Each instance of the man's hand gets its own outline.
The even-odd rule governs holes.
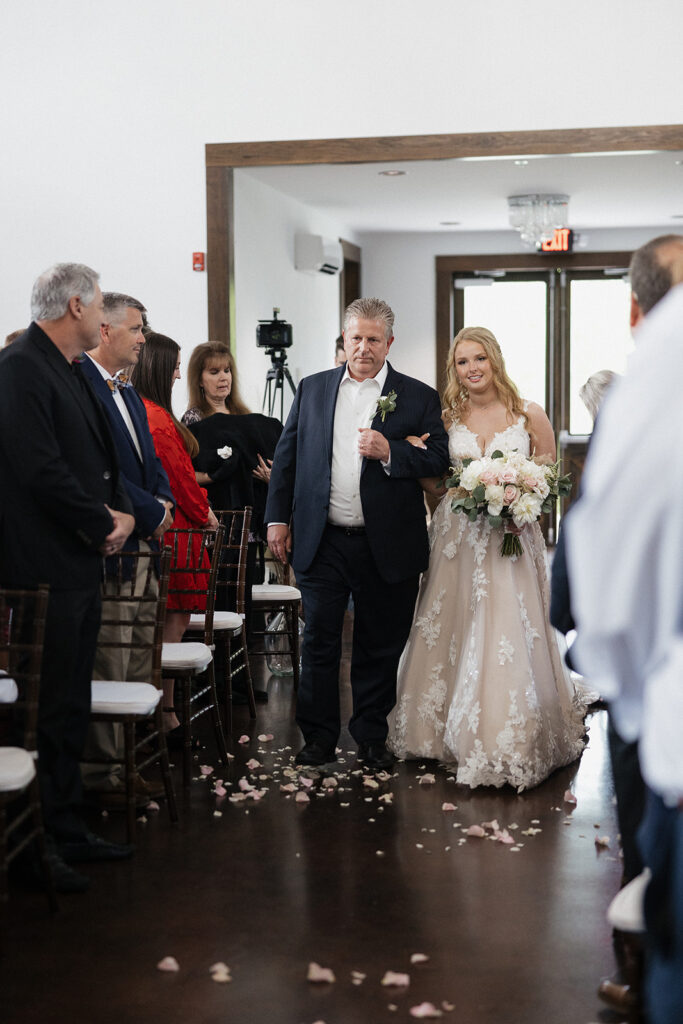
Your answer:
[[[110,534],[108,534],[99,549],[102,554],[106,556],[112,555],[118,552],[122,547],[128,537],[132,532],[135,526],[135,519],[132,515],[122,512],[114,510],[105,505],[111,516],[114,522],[114,527]]]
[[[369,459],[380,460],[386,462],[390,459],[391,451],[389,443],[385,436],[379,432],[369,428],[359,428],[359,435],[358,449],[361,456]]]
[[[166,510],[164,518],[152,535],[152,538],[156,540],[163,538],[164,534],[173,525],[173,504],[169,501],[164,501],[163,505]]]
[[[267,534],[267,544],[271,552],[281,563],[286,564],[292,547],[291,538],[291,532],[289,527],[283,524],[273,524],[268,527]]]

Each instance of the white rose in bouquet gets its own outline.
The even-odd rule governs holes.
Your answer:
[[[502,485],[491,485],[486,487],[485,492],[485,500],[488,504],[487,509],[488,513],[493,516],[499,516],[502,512],[504,501],[503,502],[504,489]]]
[[[542,500],[538,495],[531,493],[526,493],[521,495],[517,501],[511,508],[514,523],[517,527],[521,527],[529,523],[535,522],[541,514]]]
[[[463,468],[460,478],[460,486],[471,492],[478,485],[480,476],[483,469],[483,464],[482,460],[478,459],[473,461]]]

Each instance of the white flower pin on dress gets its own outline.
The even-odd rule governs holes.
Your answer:
[[[227,445],[223,447],[218,449],[217,448],[217,453],[220,458],[226,460],[230,458],[233,453],[233,449]]]

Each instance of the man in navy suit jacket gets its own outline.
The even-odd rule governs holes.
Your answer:
[[[86,355],[82,364],[83,372],[92,384],[110,424],[119,458],[122,478],[132,503],[135,517],[135,528],[123,550],[136,550],[150,546],[154,548],[172,523],[174,502],[167,475],[155,451],[144,404],[123,373],[138,360],[140,348],[144,344],[142,306],[138,300],[121,293],[105,292],[104,297],[104,320],[100,329],[99,345]],[[95,678],[148,681],[151,668],[148,650],[141,656],[135,648],[125,651],[105,647],[98,650],[95,665]],[[118,756],[122,748],[121,727],[98,722],[92,726],[86,752],[89,760],[103,756]],[[113,789],[122,798],[120,771],[89,765],[84,769],[85,784],[88,789]],[[120,629],[129,629],[129,641],[135,642],[137,631],[135,620],[137,605],[132,601]],[[137,780],[141,802],[153,796],[142,779]],[[106,617],[110,619],[113,609],[109,608]]]
[[[388,713],[395,704],[397,666],[409,632],[421,572],[427,568],[429,555],[423,494],[418,478],[440,476],[448,466],[448,444],[436,391],[421,382],[397,372],[385,359],[393,340],[394,313],[382,299],[358,299],[347,308],[344,320],[345,365],[302,380],[274,457],[266,514],[269,547],[281,562],[290,557],[304,601],[305,621],[302,673],[298,694],[297,720],[306,742],[296,761],[301,764],[324,764],[334,760],[340,724],[338,678],[344,613],[351,593],[355,605],[351,680],[354,710],[348,727],[359,748],[359,758],[371,767],[387,767],[392,759],[385,746]],[[412,435],[423,440],[415,445],[405,439]]]

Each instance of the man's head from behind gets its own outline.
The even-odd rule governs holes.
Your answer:
[[[634,252],[629,269],[629,277],[632,291],[630,327],[634,328],[670,290],[674,283],[672,270],[674,266],[683,256],[683,235],[669,234],[653,239]]]
[[[54,265],[40,275],[34,284],[31,296],[31,314],[34,321],[47,325],[63,324],[73,332],[77,348],[88,350],[98,345],[100,327],[102,320],[102,296],[98,283],[99,275],[86,265],[74,263],[61,263]]]
[[[111,374],[137,363],[141,347],[144,342],[143,334],[145,307],[136,299],[124,293],[106,292],[103,294],[104,306],[104,314],[97,354],[97,359]]]

